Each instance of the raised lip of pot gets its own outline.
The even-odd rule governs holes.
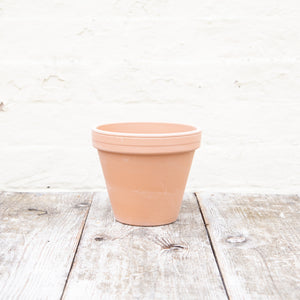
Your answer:
[[[202,131],[193,126],[184,124],[160,122],[124,122],[122,123],[101,124],[92,130],[92,143],[95,148],[102,151],[133,154],[160,154],[175,153],[193,151],[200,147]],[[179,125],[178,132],[160,133],[137,133],[121,132],[101,130],[99,127],[112,124],[116,125],[129,124],[133,125],[136,124],[154,124],[159,125]],[[192,129],[186,131],[180,132],[180,125],[182,130],[187,129]]]
[[[94,126],[92,129],[94,132],[106,135],[114,136],[127,137],[138,137],[145,138],[149,137],[150,138],[169,137],[186,136],[188,135],[201,134],[201,130],[196,128],[195,126],[182,124],[178,123],[160,122],[122,122],[118,123],[110,123]],[[182,132],[166,133],[132,133],[120,132],[110,131],[98,129],[98,127],[100,127],[106,125],[114,125],[119,124],[117,125],[126,124],[141,124],[139,123],[143,123],[167,125],[182,125],[189,126],[195,130],[186,131]]]

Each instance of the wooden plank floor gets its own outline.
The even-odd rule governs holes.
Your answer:
[[[93,195],[89,193],[51,193],[47,194],[15,193],[4,193],[0,193],[0,299],[59,299],[63,290],[84,225]]]
[[[184,197],[181,213],[177,222],[166,226],[154,227],[137,227],[124,225],[114,221],[106,195],[99,196],[93,203],[86,223],[86,227],[65,291],[65,299],[82,299],[86,297],[90,299],[199,299],[200,295],[213,299],[226,299],[226,294],[215,261],[197,203],[196,197],[191,195]]]
[[[197,193],[199,202],[218,262],[230,299],[300,299],[300,199],[299,195],[254,195],[222,194],[208,195]]]
[[[0,299],[229,299],[300,299],[300,245],[299,236],[300,232],[299,215],[300,197],[296,195],[279,195],[197,194],[185,194],[179,218],[174,224],[158,227],[133,227],[115,222],[106,193],[19,193],[1,192],[0,197]]]

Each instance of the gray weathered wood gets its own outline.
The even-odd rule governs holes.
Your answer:
[[[209,194],[198,193],[197,195],[219,264],[230,299],[300,299],[300,221],[300,197],[296,195],[267,195]]]
[[[159,227],[135,227],[122,224],[115,221],[106,194],[98,194],[98,198],[93,201],[76,257],[65,291],[64,299],[212,299],[227,299],[208,239],[196,199],[193,194],[185,197],[178,221],[170,225]]]
[[[89,193],[19,193],[1,192],[0,197],[0,299],[59,299],[62,293],[83,228],[93,194]]]

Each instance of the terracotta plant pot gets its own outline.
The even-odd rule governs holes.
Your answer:
[[[168,224],[176,221],[179,213],[184,191],[195,149],[200,147],[201,131],[192,126],[172,123],[116,123],[97,126],[92,132],[93,147],[97,148],[102,167],[111,204],[116,220],[126,224],[144,226],[151,226]]]

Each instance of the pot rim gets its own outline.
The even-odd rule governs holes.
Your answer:
[[[171,137],[184,136],[197,134],[201,133],[201,130],[196,127],[191,125],[187,125],[179,123],[161,122],[118,122],[114,123],[107,123],[95,126],[92,129],[94,132],[106,135],[114,136],[129,137],[153,138],[166,137]],[[181,132],[165,133],[132,133],[103,130],[99,129],[99,127],[111,125],[122,125],[125,124],[150,124],[173,125],[186,126],[194,129]]]

